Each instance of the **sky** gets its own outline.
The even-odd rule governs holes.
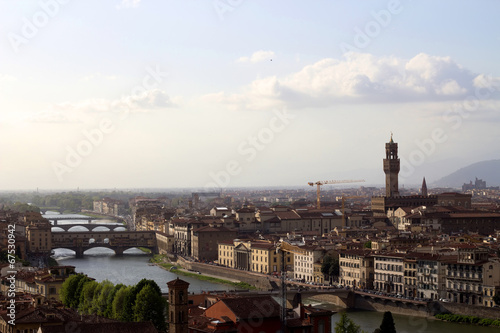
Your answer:
[[[401,162],[400,185],[420,184],[424,175],[429,183],[472,163],[499,158],[500,36],[499,1],[401,1],[189,0],[56,0],[22,1],[0,0],[0,190],[147,188],[195,188],[200,190],[229,187],[272,186],[307,186],[307,182],[322,180],[366,179],[364,186],[385,183],[381,160],[385,157],[385,144],[392,137],[398,143]]]

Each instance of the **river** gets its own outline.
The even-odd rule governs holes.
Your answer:
[[[85,251],[83,258],[76,258],[74,251],[67,249],[55,249],[53,257],[58,261],[59,265],[68,265],[75,266],[76,272],[86,274],[99,282],[107,279],[115,284],[122,283],[126,285],[134,285],[144,278],[154,280],[159,286],[163,292],[167,293],[167,288],[166,283],[179,277],[190,284],[188,291],[198,293],[204,291],[223,290],[227,291],[235,288],[231,286],[203,281],[191,277],[181,276],[165,270],[148,262],[151,256],[136,248],[129,249],[125,251],[123,256],[119,256],[115,255],[113,250],[105,248],[94,248]],[[87,220],[60,220],[57,224],[76,224],[87,223]],[[116,225],[117,223],[107,220],[93,220],[92,223],[107,224],[111,224]],[[43,216],[50,220],[50,217],[61,216],[54,212],[48,212]],[[74,227],[68,232],[75,231],[88,231],[83,227]],[[52,232],[63,232],[61,228],[53,227]],[[71,214],[63,216],[76,217],[82,215]],[[107,231],[107,228],[103,227],[102,231]],[[94,231],[101,231],[99,227]]]

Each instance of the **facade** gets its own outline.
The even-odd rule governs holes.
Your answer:
[[[411,297],[417,297],[417,286],[418,288],[417,279],[417,261],[415,256],[409,256],[403,259],[404,265],[404,296]]]
[[[213,261],[218,259],[218,243],[222,241],[235,239],[237,235],[237,231],[222,227],[208,226],[204,226],[193,230],[192,229],[191,242],[191,256],[197,260],[206,261]]]
[[[314,245],[310,246],[306,245],[300,247],[303,253],[294,253],[294,278],[306,282],[314,282],[314,263],[318,262],[322,257],[324,252],[323,248]]]
[[[404,254],[394,253],[389,253],[385,254],[374,254],[374,289],[382,292],[391,293],[403,294],[404,290]]]
[[[52,242],[51,225],[49,221],[43,218],[38,214],[41,217],[37,219],[31,219],[28,223],[26,229],[27,245],[27,252],[34,253],[47,254],[51,252],[52,248]]]
[[[339,283],[343,286],[347,286],[352,288],[369,289],[373,289],[374,275],[374,260],[370,250],[354,249],[349,250],[344,250],[339,253]]]
[[[498,294],[500,294],[500,262],[498,258],[496,259],[491,259],[487,262],[483,264],[483,306],[492,307],[499,304],[495,304],[493,297]]]
[[[107,197],[100,200],[97,200],[93,201],[93,208],[94,212],[105,214],[113,215],[117,216],[122,215],[125,213],[125,205],[122,201],[109,198],[108,199]]]
[[[458,303],[462,303],[472,305],[483,305],[483,280],[484,274],[483,265],[488,262],[488,251],[471,245],[463,244],[458,250],[458,256],[457,260],[446,262],[446,282],[447,298],[452,301]]]

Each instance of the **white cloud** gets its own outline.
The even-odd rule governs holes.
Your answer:
[[[127,95],[115,100],[101,99],[90,99],[75,103],[67,102],[59,103],[52,106],[50,111],[35,114],[27,120],[33,122],[62,123],[80,122],[85,118],[84,114],[89,112],[112,113],[131,113],[148,112],[155,109],[162,109],[176,106],[176,103],[163,91],[158,89],[154,89],[135,95]]]
[[[17,78],[13,76],[6,74],[0,74],[0,82],[10,82],[17,81]]]
[[[473,93],[483,76],[475,74],[457,64],[449,57],[440,57],[421,53],[409,60],[393,57],[377,57],[369,54],[351,53],[343,60],[327,58],[306,66],[301,70],[284,78],[272,77],[257,79],[244,88],[242,92],[230,94],[223,92],[204,96],[209,101],[228,104],[232,108],[258,109],[282,106],[297,107],[322,107],[342,103],[374,103],[440,101],[462,99]],[[498,77],[481,84],[498,84]]]
[[[138,7],[141,1],[142,0],[122,0],[120,4],[118,6],[117,4],[117,9],[130,8],[134,8]]]
[[[114,75],[104,75],[100,73],[94,73],[85,76],[81,78],[82,81],[101,80],[105,79],[108,80],[116,80],[118,77]]]
[[[242,63],[246,63],[250,62],[251,63],[255,63],[263,61],[269,61],[273,59],[274,53],[273,51],[266,51],[260,50],[255,52],[249,57],[241,57],[236,61]]]

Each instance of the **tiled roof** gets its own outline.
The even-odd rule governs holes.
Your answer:
[[[249,319],[258,317],[265,318],[271,318],[280,316],[280,305],[270,296],[257,296],[255,297],[244,297],[226,298],[219,300],[222,302],[232,311],[237,318],[242,319]]]

